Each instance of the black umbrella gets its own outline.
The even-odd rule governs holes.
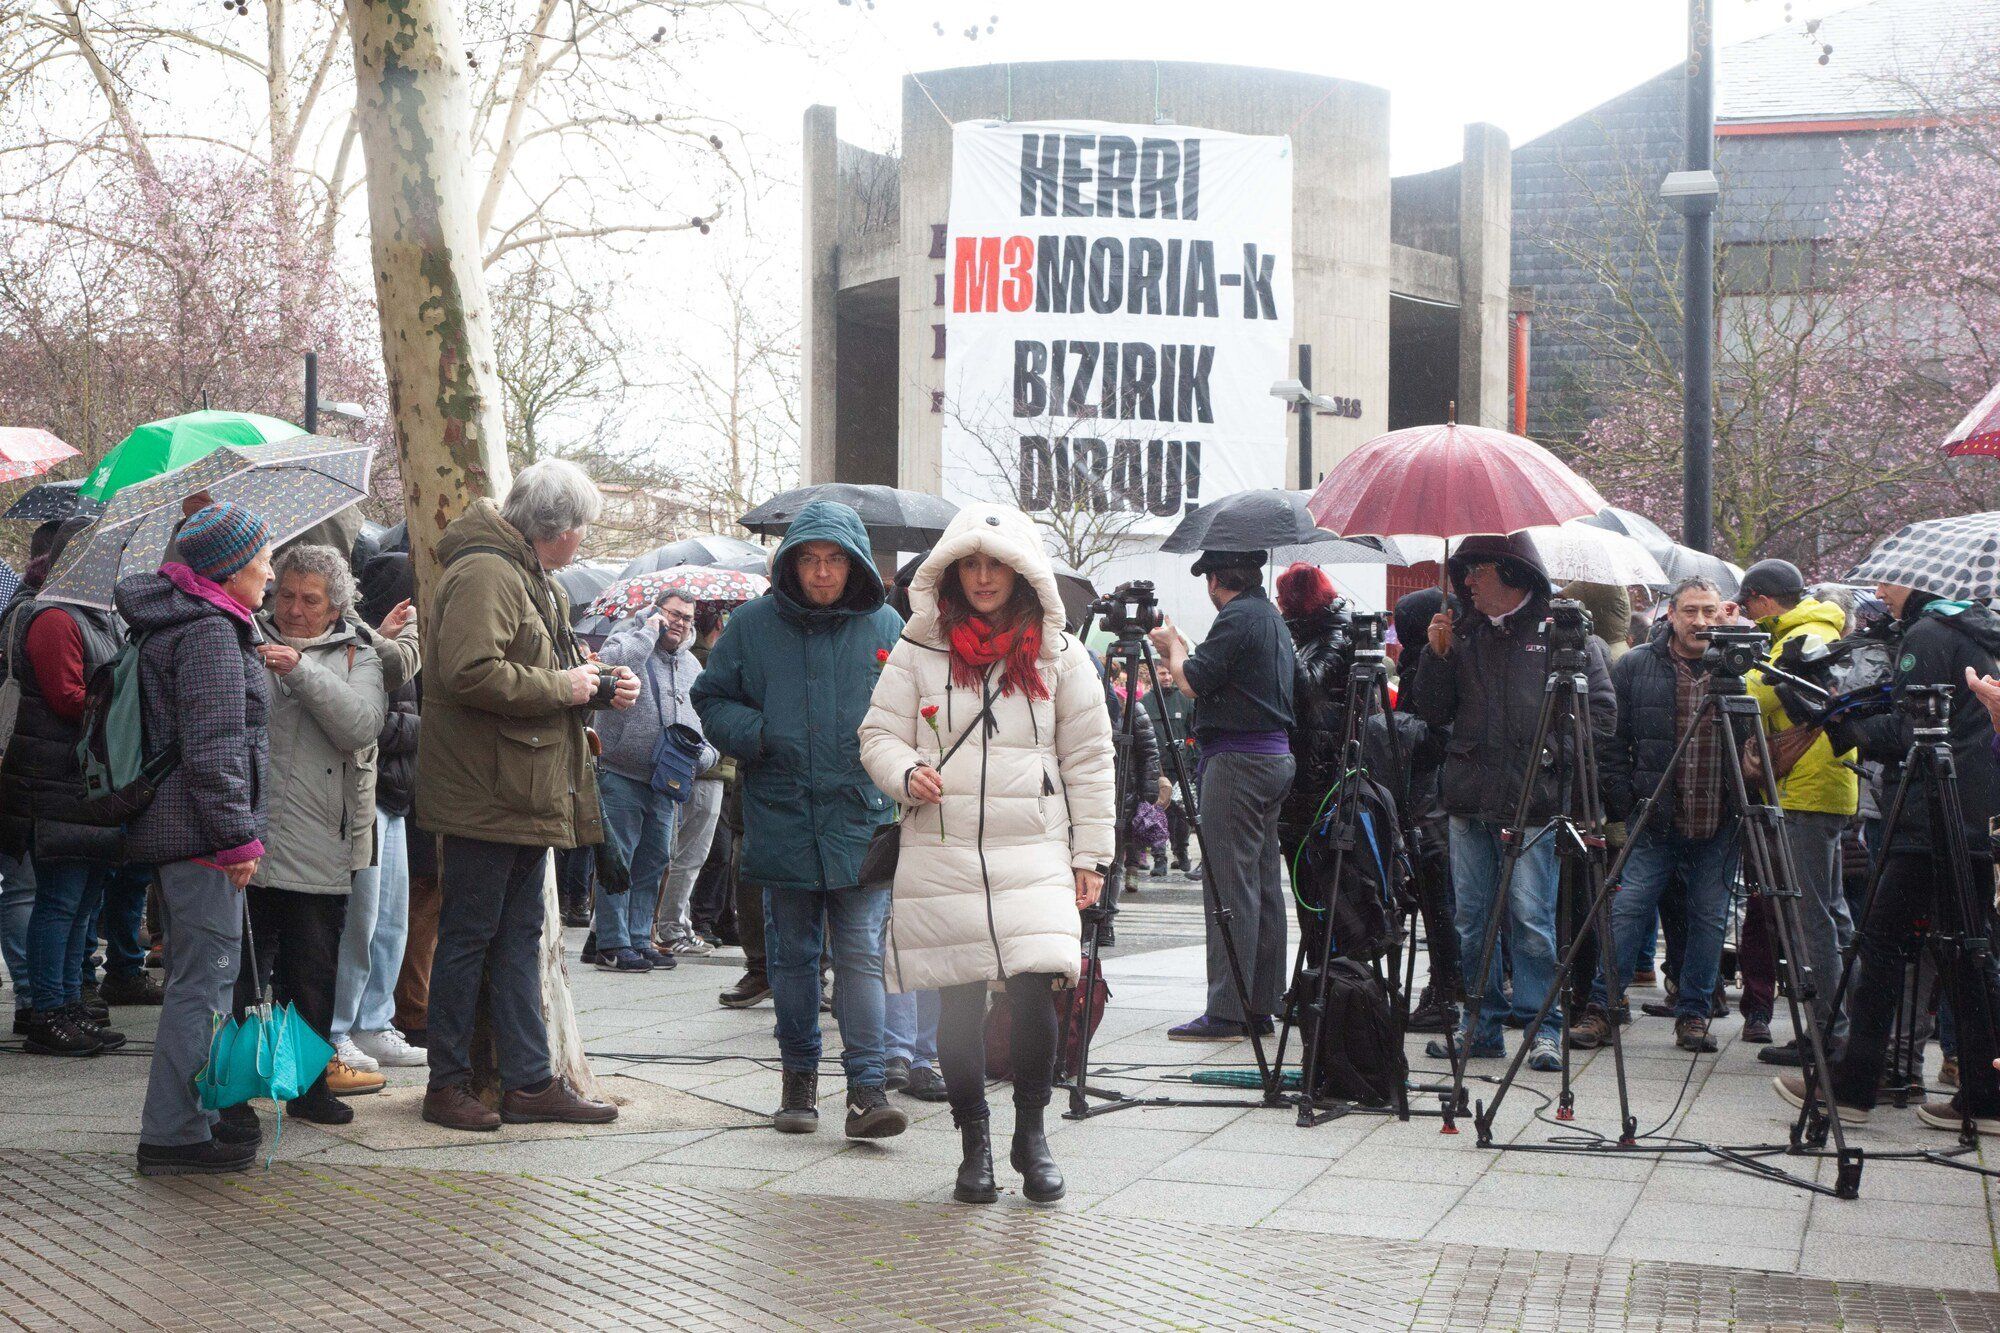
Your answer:
[[[805,506],[815,500],[835,501],[855,508],[876,547],[899,550],[920,550],[935,544],[958,511],[958,506],[937,496],[880,485],[828,483],[787,491],[754,507],[739,520],[746,528],[761,535],[781,536]]]
[[[102,506],[97,501],[82,499],[77,492],[83,479],[39,483],[23,493],[4,513],[0,513],[0,519],[39,522],[65,519],[79,511],[94,512]]]
[[[1677,543],[1662,529],[1640,513],[1609,505],[1593,516],[1575,520],[1581,524],[1597,527],[1627,536],[1635,540],[1658,561],[1670,585],[1689,577],[1704,577],[1715,583],[1724,597],[1734,597],[1742,570],[1719,557]]]
[[[770,553],[759,545],[731,536],[703,535],[664,545],[629,561],[618,573],[620,579],[686,565],[700,565],[762,575],[768,574]]]
[[[620,577],[620,568],[615,562],[601,561],[574,562],[551,575],[565,591],[570,601],[570,619],[573,627],[579,626],[588,616],[588,608],[596,597]]]
[[[1319,527],[1306,508],[1306,493],[1269,488],[1234,493],[1190,512],[1161,544],[1162,553],[1182,554],[1208,550],[1235,551],[1261,551],[1310,545],[1315,548],[1310,558],[1323,563],[1390,563],[1390,558],[1377,538],[1344,538]]]

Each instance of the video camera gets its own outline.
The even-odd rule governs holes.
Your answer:
[[[1120,639],[1141,637],[1164,623],[1153,583],[1147,580],[1134,580],[1119,586],[1111,593],[1092,602],[1087,610],[1089,615],[1096,617],[1104,629]]]
[[[1569,599],[1554,599],[1549,605],[1548,612],[1540,627],[1540,634],[1547,649],[1552,670],[1572,671],[1581,669],[1593,627],[1592,616],[1580,601]]]
[[[1708,645],[1702,660],[1713,671],[1730,676],[1741,677],[1765,665],[1770,643],[1770,634],[1753,628],[1730,626],[1717,626],[1699,635]]]

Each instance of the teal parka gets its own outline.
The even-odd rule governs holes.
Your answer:
[[[902,632],[902,620],[888,605],[859,514],[844,504],[815,500],[791,523],[775,557],[770,591],[733,612],[691,692],[707,738],[741,765],[744,836],[739,873],[751,885],[776,888],[837,889],[858,884],[862,858],[875,828],[893,817],[893,804],[870,780],[860,760],[858,734],[881,668],[879,654],[893,647]],[[815,608],[806,601],[794,569],[798,546],[811,541],[833,541],[849,554],[851,565],[846,592],[833,607]]]

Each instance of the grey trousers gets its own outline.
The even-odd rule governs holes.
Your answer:
[[[1840,980],[1840,946],[1851,938],[1854,928],[1842,885],[1840,839],[1848,818],[1832,813],[1785,811],[1784,818],[1786,837],[1800,881],[1801,898],[1799,908],[1806,960],[1813,972],[1820,1020],[1824,1024]],[[1845,1041],[1849,1025],[1846,1013],[1832,1015],[1831,1038],[1837,1043]]]
[[[1296,767],[1292,756],[1219,753],[1203,759],[1199,818],[1206,855],[1201,868],[1206,887],[1231,914],[1231,930],[1253,1016],[1278,1014],[1287,980],[1286,964],[1288,917],[1278,826],[1279,809],[1290,788]],[[1225,1021],[1246,1022],[1220,932],[1211,918],[1207,934],[1208,1016]]]
[[[549,850],[446,835],[442,840],[442,891],[437,944],[431,974],[428,1031],[429,1086],[441,1088],[466,1082],[471,1073],[470,1050],[483,975],[487,993],[488,1014],[503,1091],[544,1083],[551,1075],[539,961],[544,909],[544,881]]]
[[[202,1108],[192,1082],[209,1057],[215,1016],[231,1012],[233,988],[241,962],[245,899],[220,870],[185,859],[157,867],[161,913],[166,934],[164,994],[142,1115],[141,1142],[158,1148],[208,1142],[216,1114]]]
[[[654,926],[655,938],[664,943],[687,939],[694,935],[689,909],[695,884],[708,856],[721,810],[724,783],[713,779],[698,779],[687,803],[681,809],[673,852],[656,911]]]

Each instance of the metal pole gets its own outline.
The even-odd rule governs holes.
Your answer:
[[[1683,542],[1696,550],[1709,551],[1713,538],[1712,432],[1713,428],[1712,382],[1714,230],[1715,196],[1703,195],[1683,200],[1686,221],[1684,263],[1684,414],[1683,427],[1684,479]],[[1689,0],[1686,78],[1686,169],[1692,172],[1713,170],[1714,120],[1713,26],[1709,0]]]
[[[303,427],[307,434],[316,434],[318,412],[317,353],[308,351],[304,354],[305,370]]]
[[[1298,437],[1298,489],[1309,491],[1315,486],[1312,442],[1314,409],[1309,399],[1298,407],[1299,418]],[[1312,386],[1312,347],[1308,344],[1301,344],[1298,349],[1299,379],[1309,396]]]

